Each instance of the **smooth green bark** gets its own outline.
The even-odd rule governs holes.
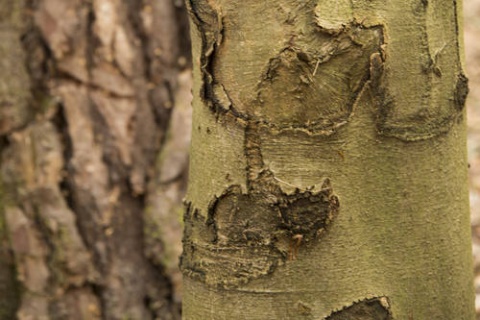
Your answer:
[[[195,73],[193,139],[182,266],[184,274],[184,319],[474,319],[469,227],[464,105],[467,92],[466,78],[463,73],[459,26],[460,1],[437,2],[414,0],[392,3],[385,1],[300,1],[284,0],[273,3],[253,1],[190,0]]]

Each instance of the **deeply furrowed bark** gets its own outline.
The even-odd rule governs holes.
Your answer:
[[[189,0],[194,60],[194,119],[182,265],[184,276],[184,319],[376,319],[474,319],[467,189],[464,104],[468,90],[463,68],[460,29],[461,2],[413,0],[395,2],[375,1],[283,0],[272,2],[259,1]]]
[[[0,237],[0,319],[179,319],[181,291],[177,257],[180,252],[178,207],[185,187],[189,130],[189,51],[187,19],[182,2],[167,0],[156,1],[68,0],[0,0],[0,170],[1,186]]]

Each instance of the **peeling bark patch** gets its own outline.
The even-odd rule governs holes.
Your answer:
[[[192,19],[199,31],[201,38],[200,69],[202,76],[201,99],[217,116],[227,113],[232,114],[235,118],[247,121],[253,121],[276,130],[291,130],[328,135],[347,122],[357,100],[369,77],[369,58],[371,54],[378,51],[383,43],[383,26],[365,26],[351,18],[334,31],[319,24],[319,17],[312,5],[309,15],[309,23],[304,36],[293,38],[275,55],[270,58],[259,75],[259,83],[248,96],[253,101],[233,101],[229,96],[229,90],[234,90],[218,80],[215,60],[223,58],[217,53],[222,42],[223,27],[221,10],[214,0],[189,0],[189,7]]]
[[[468,78],[462,73],[458,75],[456,85],[454,96],[456,109],[460,111],[464,109],[465,105],[465,104],[469,90],[468,85]]]
[[[334,195],[329,178],[325,179],[320,189],[316,191],[314,186],[303,190],[297,189],[291,193],[284,192],[271,169],[266,168],[263,160],[261,141],[258,122],[248,120],[245,125],[244,150],[247,163],[246,172],[247,192],[242,191],[241,185],[228,186],[220,196],[211,200],[206,216],[202,216],[198,210],[188,204],[185,219],[184,248],[181,261],[181,268],[184,274],[212,286],[232,288],[269,274],[289,260],[296,259],[300,247],[318,238],[328,227],[337,215],[339,208],[338,198]]]
[[[317,193],[312,193],[311,191],[299,192],[292,195],[284,196],[279,206],[283,221],[283,225],[287,228],[292,235],[299,235],[303,241],[311,241],[320,233],[325,230],[328,225],[333,219],[335,211],[334,208],[338,207],[338,199],[330,194],[330,187],[326,187],[327,194]]]
[[[371,56],[371,73],[370,82],[374,101],[377,105],[378,109],[377,116],[377,130],[379,134],[386,136],[393,137],[406,141],[417,141],[429,139],[448,132],[456,122],[461,113],[464,108],[468,91],[468,80],[463,73],[458,75],[453,90],[453,98],[446,108],[439,110],[434,110],[428,105],[419,105],[415,113],[405,116],[402,115],[398,116],[398,104],[394,97],[388,92],[388,83],[385,79],[383,73],[385,69],[384,65],[385,61],[380,54],[377,53]]]
[[[320,134],[331,134],[340,126],[346,123],[363,88],[369,78],[369,58],[372,53],[379,51],[383,41],[383,30],[381,26],[365,27],[355,22],[351,22],[336,33],[332,33],[320,27],[306,40],[294,41],[270,60],[265,69],[258,87],[258,100],[259,106],[254,114],[247,113],[248,117],[261,123],[281,130],[295,129]]]
[[[184,274],[192,278],[213,286],[228,288],[234,287],[270,273],[282,262],[282,253],[271,246],[266,244],[268,235],[252,228],[244,230],[239,230],[243,226],[223,225],[225,219],[221,219],[219,233],[215,230],[217,226],[210,218],[207,222],[194,210],[190,207],[185,217],[186,237],[184,241],[184,250],[181,261],[181,268]],[[221,208],[232,205],[231,200],[238,200],[238,193],[234,198],[233,194],[226,194],[224,200],[215,204]],[[255,203],[251,208],[258,209],[265,209]],[[240,197],[241,202],[247,201],[245,197]],[[234,215],[235,211],[229,213]]]
[[[202,100],[216,112],[228,110],[228,98],[222,85],[216,82],[213,73],[213,62],[215,58],[216,52],[222,40],[222,33],[223,27],[220,13],[213,0],[188,0],[187,5],[192,20],[200,31],[202,40],[200,63],[200,67],[202,75],[202,86],[200,92]]]
[[[459,44],[455,38],[450,40],[440,31],[436,14],[438,8],[425,0],[421,0],[412,3],[412,11],[419,29],[418,35],[412,36],[412,46],[416,43],[417,50],[402,50],[396,47],[395,52],[389,51],[384,47],[377,53],[372,54],[370,61],[370,86],[377,109],[376,120],[376,128],[380,135],[397,138],[404,141],[416,141],[430,139],[448,132],[461,116],[468,91],[467,79],[463,73],[459,56],[454,57],[454,53],[458,53]],[[396,59],[391,57],[399,54],[403,53],[405,61],[409,60],[412,65],[407,73],[401,72]]]
[[[332,314],[325,318],[325,320],[389,320],[393,319],[390,309],[390,304],[387,297],[377,297],[375,298],[367,299],[353,303],[353,304],[338,311],[333,312]]]
[[[219,197],[214,199],[210,205],[207,218],[202,217],[189,204],[185,218],[186,229],[181,267],[185,274],[210,285],[231,288],[269,274],[289,259],[294,259],[300,246],[319,238],[320,234],[326,230],[338,212],[339,204],[338,199],[333,193],[328,178],[320,191],[306,190],[302,191],[298,190],[293,194],[286,194],[279,188],[269,188],[270,192],[253,189],[244,194],[239,186],[231,186]]]

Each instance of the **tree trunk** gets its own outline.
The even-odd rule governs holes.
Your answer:
[[[181,291],[177,257],[181,249],[180,240],[179,204],[185,187],[189,130],[189,94],[190,86],[188,21],[181,1],[45,0],[0,0],[0,170],[2,183],[0,225],[0,319],[179,319]]]
[[[464,104],[468,89],[463,69],[461,37],[461,1],[414,0],[391,2],[383,1],[280,0],[275,2],[255,1],[189,0],[194,60],[194,120],[182,266],[184,277],[184,320],[211,319],[474,319],[468,204]]]

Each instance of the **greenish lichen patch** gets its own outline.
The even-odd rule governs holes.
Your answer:
[[[389,320],[393,319],[390,308],[390,303],[387,297],[377,297],[354,302],[353,304],[342,309],[334,312],[332,314],[325,318],[325,320]]]
[[[226,288],[234,287],[271,273],[279,266],[284,264],[287,260],[296,258],[299,247],[319,238],[336,216],[339,206],[338,198],[334,194],[327,178],[320,191],[306,190],[298,190],[291,194],[284,194],[279,187],[262,190],[254,189],[247,193],[243,193],[240,186],[235,185],[226,189],[222,195],[212,200],[206,218],[188,204],[185,220],[185,228],[184,249],[181,266],[184,274],[213,286],[220,286]],[[261,175],[272,175],[265,173]]]

